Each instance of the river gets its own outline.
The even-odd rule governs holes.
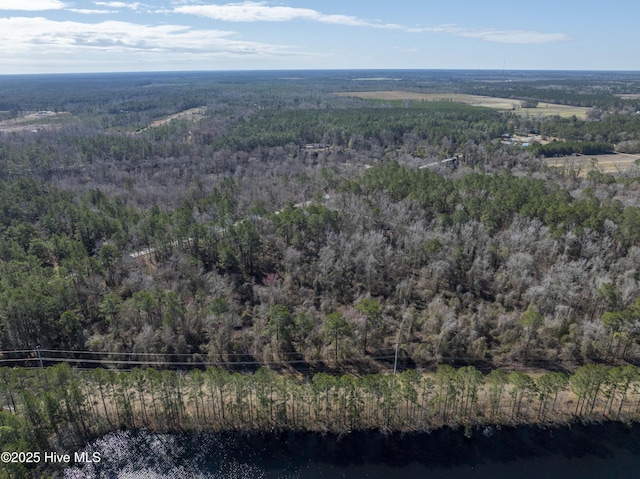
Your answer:
[[[267,479],[368,478],[437,479],[470,478],[483,479],[576,478],[585,479],[640,478],[640,426],[627,427],[621,424],[612,424],[541,429],[537,427],[493,427],[474,430],[470,438],[466,438],[463,430],[442,429],[428,434],[396,434],[387,436],[377,433],[354,433],[342,436],[305,433],[278,433],[257,435],[192,433],[160,435],[137,431],[123,431],[110,434],[89,444],[84,451],[100,453],[100,462],[67,468],[62,476],[66,479],[176,479],[181,478],[204,479]]]

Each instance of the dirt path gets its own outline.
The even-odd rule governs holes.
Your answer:
[[[148,126],[137,131],[136,134],[138,134],[150,128],[157,128],[164,125],[169,123],[174,120],[179,119],[185,119],[192,122],[198,122],[205,118],[206,106],[204,106],[188,109],[162,118],[151,122]]]

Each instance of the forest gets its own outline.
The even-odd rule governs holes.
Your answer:
[[[2,366],[3,444],[17,444],[21,439],[70,447],[91,436],[119,426],[173,430],[205,423],[213,430],[285,428],[340,431],[359,429],[403,430],[514,421],[553,422],[575,417],[636,418],[640,353],[640,170],[636,164],[614,174],[599,167],[596,159],[587,170],[548,167],[544,157],[640,152],[640,76],[628,73],[506,72],[398,72],[402,80],[360,80],[370,72],[255,72],[21,76],[0,76],[0,359]],[[336,94],[370,89],[466,93],[588,107],[587,119],[527,116],[452,102],[362,100]],[[525,146],[502,141],[516,133],[550,140]]]
[[[569,424],[574,421],[597,422],[606,420],[637,421],[640,413],[640,369],[631,365],[613,367],[591,364],[580,367],[572,375],[556,372],[532,375],[517,371],[509,373],[497,368],[485,375],[473,366],[454,367],[442,364],[429,376],[410,368],[397,375],[381,374],[365,375],[317,373],[303,380],[263,368],[252,374],[233,373],[222,368],[194,369],[187,371],[161,371],[151,368],[117,372],[100,368],[80,372],[64,364],[55,367],[38,369],[0,369],[0,377],[3,381],[2,398],[10,408],[0,412],[0,431],[4,451],[23,453],[31,451],[76,450],[89,440],[116,429],[143,429],[159,433],[200,432],[268,433],[276,431],[311,431],[321,433],[345,434],[358,430],[411,433],[428,431],[445,426],[462,429],[468,439],[488,426],[535,424],[542,426]],[[42,454],[29,461],[4,461],[2,472],[9,477],[25,477],[57,469],[45,463]]]

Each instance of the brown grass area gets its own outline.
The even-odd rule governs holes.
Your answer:
[[[593,159],[597,160],[596,167],[601,173],[614,173],[623,172],[634,166],[636,161],[640,159],[640,155],[617,153],[619,154],[588,155],[572,156],[552,158],[547,159],[547,165],[551,167],[564,167],[568,168],[579,169],[579,176],[586,176],[591,167]]]
[[[588,108],[540,102],[536,108],[521,108],[519,100],[508,99],[495,97],[453,93],[420,93],[404,91],[371,91],[369,92],[341,92],[336,94],[340,96],[355,97],[365,99],[393,101],[398,100],[429,101],[448,101],[489,108],[504,111],[512,111],[517,114],[525,116],[553,116],[570,117],[574,115],[578,118],[585,119]]]
[[[135,131],[131,134],[138,134],[143,132],[150,128],[157,128],[164,125],[169,123],[173,120],[180,119],[185,119],[191,122],[199,122],[205,117],[205,113],[206,107],[202,106],[185,110],[153,121],[146,127]]]
[[[205,111],[206,107],[198,107],[182,111],[172,115],[154,121],[149,124],[149,128],[155,128],[163,125],[168,123],[173,120],[178,119],[185,119],[189,121],[198,122],[204,118]]]
[[[302,400],[294,401],[292,396],[281,397],[277,388],[263,393],[273,402],[273,406],[260,405],[256,389],[245,390],[242,402],[238,402],[237,391],[232,383],[225,385],[221,396],[225,411],[225,418],[218,414],[220,403],[219,389],[215,385],[212,391],[207,384],[200,388],[196,400],[188,378],[181,383],[183,394],[178,421],[180,429],[239,430],[272,430],[276,428],[289,428],[323,432],[349,432],[350,426],[345,410],[340,413],[338,396],[346,397],[345,392],[332,387],[327,394],[331,403],[329,410],[325,406],[325,392],[316,397],[320,408],[316,411],[313,394],[306,387]],[[469,410],[464,414],[450,408],[449,419],[439,416],[440,403],[436,400],[436,389],[428,390],[426,403],[420,398],[412,406],[402,394],[397,395],[394,410],[400,420],[391,418],[391,423],[383,415],[384,403],[377,394],[372,395],[362,391],[359,396],[362,400],[360,411],[359,429],[382,429],[388,431],[422,431],[448,426],[475,425],[515,425],[522,424],[555,425],[568,424],[575,420],[576,406],[580,400],[568,387],[560,391],[556,400],[549,397],[545,414],[539,416],[540,398],[533,393],[523,401],[521,411],[517,416],[513,414],[512,385],[506,385],[496,414],[492,416],[487,386],[480,386],[476,400],[469,404]],[[167,424],[164,418],[166,413],[159,391],[154,399],[148,392],[141,399],[133,388],[129,391],[136,427],[146,428],[156,432],[170,432],[175,425]],[[620,398],[616,397],[610,410],[603,395],[599,398],[592,413],[585,411],[581,417],[582,421],[625,420],[638,420],[637,393],[630,389],[625,396],[621,416],[617,415]],[[121,408],[110,391],[106,399],[107,414],[111,417],[112,425],[120,423]],[[107,420],[101,398],[91,391],[87,391],[95,415],[106,424]],[[435,381],[433,373],[423,376]],[[542,374],[534,373],[530,377],[537,379]],[[160,416],[155,416],[154,402]],[[284,401],[286,410],[279,409]],[[283,411],[286,417],[278,417]]]
[[[585,119],[589,108],[583,107],[540,102],[536,108],[530,109],[520,109],[515,111],[515,113],[524,116],[553,116],[568,117],[575,116],[579,119]]]
[[[17,117],[11,119],[0,121],[0,132],[14,132],[35,131],[48,129],[52,129],[60,127],[61,121],[72,117],[68,112],[39,111],[37,112],[24,112]]]

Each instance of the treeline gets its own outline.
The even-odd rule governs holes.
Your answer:
[[[500,133],[512,128],[547,124],[453,104],[371,107],[319,91],[304,94],[304,83],[291,87],[271,80],[256,85],[233,80],[228,88],[212,85],[211,115],[198,125],[182,121],[136,134],[103,133],[96,127],[2,135],[0,173],[10,180],[0,183],[0,343],[5,350],[42,348],[152,354],[189,358],[184,362],[229,361],[269,364],[292,359],[311,366],[333,364],[348,357],[374,371],[382,368],[400,336],[400,362],[432,368],[443,362],[502,365],[530,361],[539,365],[565,362],[573,367],[591,361],[637,360],[640,356],[636,310],[640,224],[635,175],[579,178],[552,174],[528,151],[499,144]],[[550,120],[566,128],[614,128],[615,115],[600,121]],[[456,171],[436,161],[458,153]],[[619,125],[621,138],[633,122],[628,114]],[[65,191],[27,176],[47,176]],[[317,140],[319,147],[305,148],[300,140]],[[624,320],[608,321],[606,314],[622,313]],[[141,91],[160,87],[141,82]],[[297,140],[287,137],[292,127]]]
[[[409,200],[417,203],[428,220],[435,220],[451,225],[461,225],[474,221],[482,223],[491,231],[498,231],[508,226],[515,215],[526,218],[539,220],[554,232],[578,232],[585,227],[601,233],[606,233],[605,223],[609,221],[618,225],[614,237],[630,246],[636,244],[640,239],[633,225],[638,209],[634,207],[625,207],[618,202],[591,198],[574,199],[564,190],[548,181],[526,177],[517,177],[507,170],[491,175],[471,172],[456,181],[427,170],[415,170],[404,168],[396,163],[379,165],[366,171],[360,179],[345,182],[339,186],[344,190],[366,196],[383,191],[394,203]]]
[[[501,82],[487,82],[483,84],[474,83],[460,86],[461,91],[472,94],[524,100],[535,100],[551,103],[586,107],[612,111],[637,109],[640,104],[637,100],[625,99],[615,93],[629,93],[615,81],[598,82],[597,86],[591,81],[559,79],[555,80],[541,79],[533,83],[521,79],[511,82],[505,82],[504,79],[511,79],[507,72]]]
[[[327,86],[326,78],[307,75],[303,82],[284,82],[275,72],[207,72],[170,74],[154,72],[150,73],[39,75],[4,75],[0,80],[0,118],[19,118],[21,113],[42,111],[67,112],[84,127],[106,130],[136,131],[147,126],[152,121],[184,110],[206,106],[212,111],[224,110],[227,114],[240,109],[247,115],[259,109],[316,108],[338,103],[344,104],[348,103],[326,94]],[[335,82],[343,87],[351,84],[350,80],[345,79]]]
[[[515,128],[546,136],[574,142],[583,142],[608,143],[615,144],[636,139],[640,133],[640,115],[635,114],[620,114],[602,115],[601,119],[583,121],[572,118],[566,118],[554,117],[540,120],[517,117],[512,118]]]
[[[453,154],[457,146],[469,141],[488,141],[510,131],[507,120],[496,111],[453,103],[421,102],[419,107],[398,108],[394,107],[337,108],[316,110],[277,110],[258,113],[246,121],[241,121],[232,127],[228,135],[217,142],[218,146],[238,150],[250,150],[260,146],[269,147],[285,145],[289,143],[299,144],[316,143],[362,149],[373,143],[387,148],[401,145],[407,135],[414,135],[431,144],[439,144],[446,138],[451,144],[449,153]]]
[[[121,127],[126,128],[144,127],[153,119],[183,110],[201,106],[211,103],[215,97],[212,91],[212,85],[192,80],[188,86],[174,78],[158,75],[150,76],[133,74],[108,76],[94,75],[50,75],[23,77],[5,77],[1,79],[0,109],[11,113],[10,117],[17,118],[21,112],[40,111],[69,112],[88,126],[107,128]]]
[[[431,368],[450,357],[467,364],[526,361],[582,363],[594,360],[637,360],[638,354],[635,260],[640,240],[640,209],[615,200],[588,195],[576,198],[552,182],[502,172],[494,175],[470,173],[456,179],[391,163],[370,168],[358,179],[338,181],[329,170],[322,176],[331,193],[271,213],[256,203],[241,213],[242,185],[233,179],[222,182],[209,194],[197,189],[178,209],[140,211],[95,189],[76,199],[43,183],[26,180],[0,183],[0,272],[0,340],[4,350],[32,349],[36,343],[47,349],[61,349],[187,355],[190,361],[226,361],[331,363],[348,356],[360,362],[387,356],[401,333],[400,360]],[[606,322],[606,314],[626,311],[623,322]]]
[[[181,119],[156,128],[145,129],[148,123],[133,122],[117,131],[113,126],[92,124],[103,121],[102,114],[78,124],[73,120],[51,131],[28,132],[21,134],[3,135],[0,144],[0,179],[34,177],[75,189],[85,184],[124,189],[123,184],[129,184],[127,194],[137,198],[149,187],[162,188],[168,181],[179,182],[184,193],[197,178],[231,175],[254,158],[264,162],[282,161],[292,156],[302,159],[305,144],[318,144],[341,155],[344,163],[344,150],[349,148],[349,155],[379,154],[381,150],[389,152],[399,149],[417,157],[440,156],[445,157],[475,149],[482,143],[486,143],[484,161],[489,161],[488,152],[497,148],[488,142],[514,131],[508,119],[494,111],[450,103],[438,104],[427,103],[421,108],[349,108],[253,110],[243,106],[208,108],[207,115],[197,126]],[[295,162],[298,169],[305,168],[300,160]],[[348,104],[349,100],[335,97],[339,101]]]
[[[182,372],[135,369],[127,373],[99,369],[82,372],[62,366],[31,370],[1,368],[0,397],[3,409],[0,413],[0,446],[3,451],[16,452],[61,450],[79,447],[88,439],[119,428],[142,428],[156,432],[196,431],[264,431],[285,430],[345,433],[356,430],[409,431],[428,431],[442,426],[465,427],[465,434],[473,434],[473,427],[492,424],[562,424],[577,420],[587,421],[614,420],[632,421],[638,418],[640,376],[635,366],[608,368],[597,365],[583,366],[571,375],[555,372],[532,376],[521,372],[506,373],[498,368],[485,375],[469,365],[458,369],[442,365],[430,376],[409,369],[397,375],[333,376],[321,372],[302,380],[262,368],[254,374],[231,373],[220,368]],[[36,473],[27,465],[4,463],[5,477],[20,478]]]
[[[614,152],[614,147],[611,143],[599,142],[565,141],[554,141],[546,144],[534,143],[529,147],[534,155],[546,157],[567,156],[574,154],[589,155],[596,155]]]

